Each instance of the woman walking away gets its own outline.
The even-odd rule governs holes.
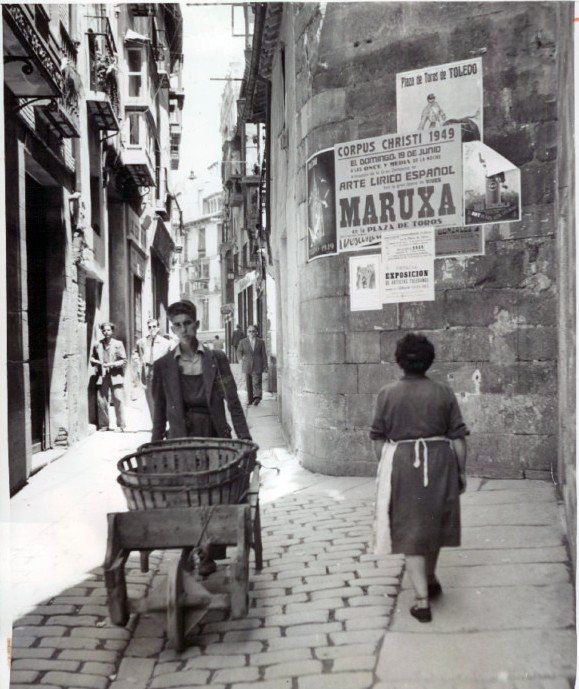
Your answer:
[[[430,379],[425,375],[435,358],[434,346],[421,334],[408,334],[397,343],[395,357],[404,374],[398,382],[382,388],[378,394],[371,434],[380,463],[378,470],[375,533],[377,553],[403,553],[406,557],[406,566],[417,598],[410,612],[419,622],[428,622],[432,619],[429,601],[441,595],[442,589],[435,573],[440,547],[460,545],[460,510],[459,495],[465,490],[466,436],[470,433],[463,421],[456,397],[450,387]]]

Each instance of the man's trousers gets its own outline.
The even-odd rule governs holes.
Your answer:
[[[248,399],[248,404],[252,403],[256,400],[261,400],[262,396],[262,373],[253,373],[249,374],[246,374],[246,384]]]
[[[103,376],[101,385],[97,387],[98,421],[99,428],[105,428],[109,427],[109,414],[110,396],[112,393],[113,402],[115,409],[117,425],[120,429],[124,429],[126,425],[124,405],[125,405],[124,394],[124,386],[121,384],[117,385],[113,385],[111,376],[108,374]]]

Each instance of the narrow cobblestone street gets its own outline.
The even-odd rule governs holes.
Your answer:
[[[565,689],[572,686],[575,652],[573,593],[560,519],[552,485],[540,482],[471,480],[464,501],[463,547],[442,553],[440,575],[445,595],[433,607],[434,623],[421,626],[407,614],[411,595],[403,575],[403,556],[375,557],[370,550],[374,479],[325,477],[304,471],[286,449],[276,414],[276,401],[271,397],[248,412],[249,428],[262,450],[262,527],[265,563],[262,573],[251,572],[250,611],[245,620],[206,619],[181,655],[167,647],[164,613],[145,613],[132,617],[126,629],[109,624],[101,566],[106,546],[106,512],[125,509],[124,499],[115,482],[117,458],[149,438],[139,405],[132,410],[131,434],[96,433],[39,472],[12,501],[12,561],[15,623],[11,688],[40,686],[46,689],[156,689],[205,685],[217,689],[235,689],[255,685],[262,689],[468,689],[472,688]],[[128,595],[135,600],[164,585],[165,572],[174,552],[152,555],[150,574],[141,574],[137,555],[131,556],[128,569]]]

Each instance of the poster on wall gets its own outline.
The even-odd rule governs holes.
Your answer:
[[[484,231],[484,227],[479,225],[473,226],[460,226],[448,228],[435,228],[435,257],[440,258],[485,255]]]
[[[482,142],[469,142],[463,146],[464,195],[465,225],[519,221],[521,216],[521,185],[520,170],[508,160]]]
[[[380,270],[381,258],[380,254],[367,254],[349,257],[349,264],[350,292],[350,311],[373,310],[382,310],[382,305],[380,277],[381,272]]]
[[[397,123],[398,132],[417,130],[422,131],[446,125],[460,126],[463,141],[483,140],[483,79],[482,58],[478,57],[466,60],[428,67],[396,74]]]
[[[381,269],[381,286],[383,303],[397,303],[427,301],[435,300],[434,279],[434,261],[435,245],[433,228],[417,228],[412,230],[404,229],[383,233],[381,245],[382,254]]]
[[[462,193],[462,159],[460,130],[453,126],[400,135],[393,134],[335,145],[336,199],[336,215],[338,252],[352,252],[380,246],[381,236],[384,231],[428,227],[450,227],[463,224]]]
[[[335,190],[335,180],[334,149],[330,148],[319,152],[310,157],[306,163],[307,177],[307,215],[308,237],[308,261],[324,256],[336,254],[336,231],[334,194]]]

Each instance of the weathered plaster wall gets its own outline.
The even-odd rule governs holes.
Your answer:
[[[573,35],[563,30],[573,22],[573,5],[560,3],[557,8],[557,18],[560,35],[557,83],[558,119],[559,123],[557,141],[558,154],[557,163],[557,253],[559,297],[558,314],[558,467],[557,476],[563,499],[567,521],[570,551],[576,569],[577,544],[576,539],[577,513],[576,472],[576,270],[575,262],[576,250],[575,220],[574,171],[575,157],[572,143],[574,132],[574,106],[573,89],[568,86],[574,83]]]
[[[371,474],[376,468],[367,435],[375,396],[380,387],[400,375],[393,358],[394,344],[406,331],[422,330],[434,341],[438,355],[431,375],[449,383],[457,393],[471,432],[468,470],[475,475],[548,478],[557,465],[557,304],[556,185],[558,149],[572,146],[569,132],[561,133],[557,121],[557,48],[568,53],[568,63],[573,63],[568,43],[559,44],[556,3],[458,3],[451,5],[435,3],[308,3],[286,5],[272,77],[273,229],[281,280],[278,350],[281,354],[282,419],[286,430],[306,467],[332,474]],[[523,215],[521,222],[487,226],[485,257],[436,260],[436,302],[384,306],[382,312],[349,312],[347,256],[327,257],[306,264],[306,203],[305,162],[310,155],[335,143],[396,131],[396,72],[468,58],[480,52],[483,56],[485,142],[521,168]],[[281,47],[285,54],[285,90],[281,62]],[[558,232],[571,232],[565,220]]]

